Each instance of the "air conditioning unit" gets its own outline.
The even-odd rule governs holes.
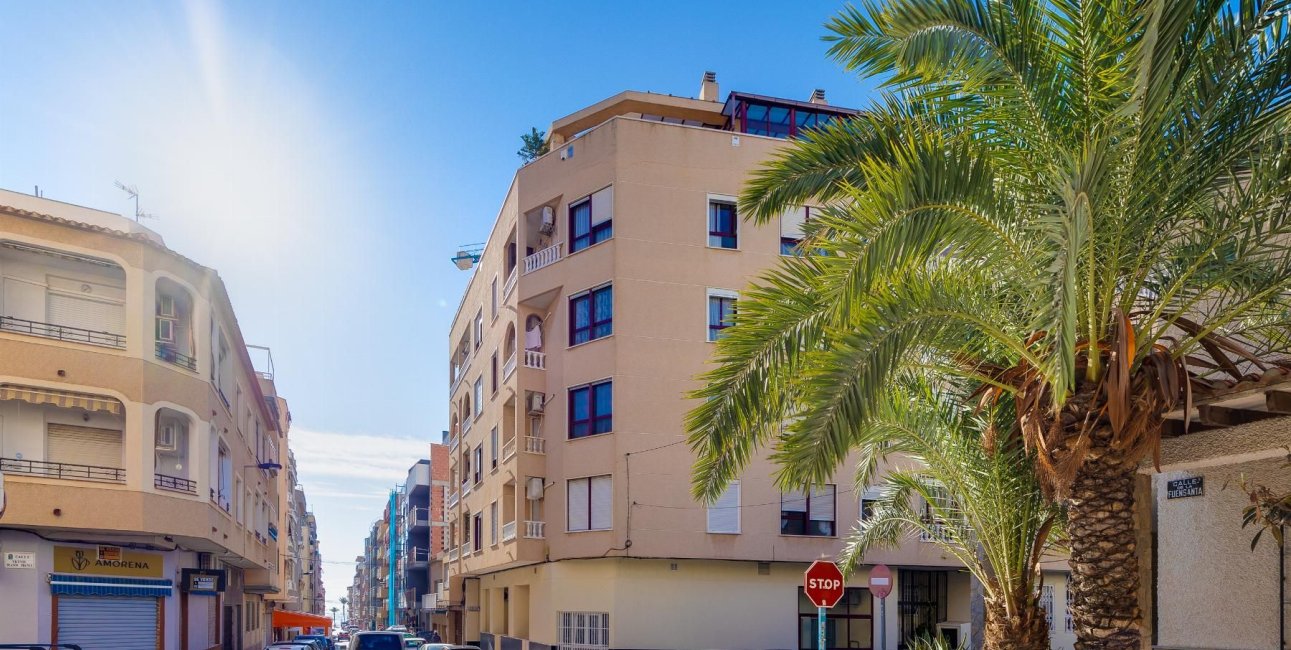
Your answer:
[[[528,402],[528,413],[533,414],[541,414],[544,412],[545,398],[545,394],[538,392],[530,392]]]
[[[542,209],[542,220],[539,230],[541,234],[551,234],[554,230],[555,225],[554,212],[550,206],[544,206]]]
[[[164,423],[158,430],[156,434],[155,447],[157,451],[175,451],[177,447],[178,431],[178,425],[174,423]]]
[[[939,639],[946,641],[948,646],[952,648],[967,648],[971,646],[971,623],[963,622],[943,622],[937,624],[937,635]]]
[[[544,479],[540,477],[528,477],[526,484],[526,498],[529,500],[541,500],[544,495]]]

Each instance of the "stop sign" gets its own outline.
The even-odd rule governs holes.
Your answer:
[[[817,607],[831,608],[841,599],[844,593],[844,576],[835,564],[827,561],[817,560],[811,564],[805,573],[805,596]]]

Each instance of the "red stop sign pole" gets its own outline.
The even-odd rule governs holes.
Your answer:
[[[810,601],[818,607],[818,650],[824,650],[826,646],[826,615],[827,609],[835,606],[844,594],[844,576],[833,562],[817,560],[810,565],[804,574],[804,588],[805,594]]]

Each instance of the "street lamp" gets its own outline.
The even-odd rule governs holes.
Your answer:
[[[277,471],[284,469],[281,464],[274,462],[262,462],[264,463],[251,464],[243,466],[243,469],[254,467],[263,470]]]

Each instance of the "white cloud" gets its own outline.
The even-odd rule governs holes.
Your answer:
[[[290,445],[295,454],[302,483],[335,484],[335,479],[367,479],[391,484],[402,482],[412,464],[429,455],[429,440],[365,434],[346,434],[316,431],[293,426],[290,433]],[[310,477],[318,477],[325,480],[311,480]]]

